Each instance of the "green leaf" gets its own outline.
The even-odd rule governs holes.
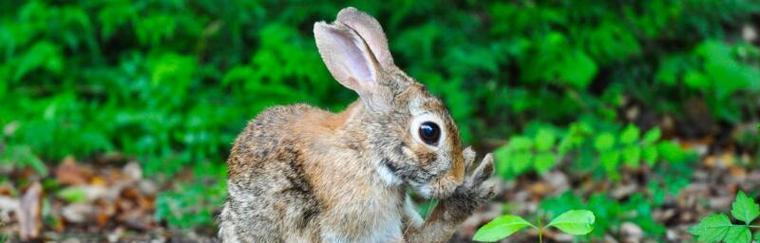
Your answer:
[[[56,195],[58,197],[72,203],[83,202],[87,200],[87,196],[86,193],[83,188],[79,187],[68,187],[59,191]]]
[[[556,68],[561,79],[565,81],[572,86],[579,88],[584,88],[591,82],[596,75],[598,68],[594,60],[582,51],[576,50],[578,51],[571,52],[564,56],[561,61],[558,62]]]
[[[672,141],[662,141],[657,144],[658,150],[658,155],[664,160],[670,162],[683,162],[687,159],[687,155],[685,151],[676,143]]]
[[[639,139],[640,133],[640,132],[639,128],[632,124],[629,124],[623,131],[620,136],[620,143],[625,144],[631,144],[635,142]]]
[[[522,136],[515,136],[510,139],[510,140],[508,145],[510,150],[527,150],[531,148],[532,145],[533,147],[533,142],[530,138]]]
[[[631,167],[632,168],[637,168],[639,165],[641,154],[641,148],[636,146],[630,146],[625,148],[622,152],[623,160],[627,166]]]
[[[531,161],[532,153],[517,151],[519,152],[514,152],[510,154],[509,158],[510,159],[506,161],[512,161],[511,166],[512,164],[512,169],[516,174],[520,174],[525,172],[529,169],[531,168]]]
[[[547,227],[551,226],[555,227],[564,232],[568,234],[575,235],[583,235],[587,234],[593,230],[593,225],[595,221],[595,216],[591,211],[587,210],[570,210],[558,216],[551,221],[547,226]]]
[[[535,138],[535,147],[537,151],[546,151],[550,150],[553,146],[555,142],[556,138],[554,132],[548,129],[540,129],[537,134]]]
[[[15,72],[13,80],[21,80],[26,74],[39,68],[44,68],[49,71],[56,73],[63,71],[64,61],[61,52],[60,47],[53,43],[48,41],[39,41],[33,46],[21,57]]]
[[[657,147],[653,146],[646,146],[642,151],[642,158],[650,167],[655,165],[654,164],[656,163],[658,156],[658,152]]]
[[[608,172],[617,169],[617,167],[620,161],[620,151],[616,150],[607,150],[609,151],[604,151],[600,152],[599,157],[600,162],[601,162],[604,167]]]
[[[735,200],[732,205],[732,209],[731,213],[733,217],[746,223],[749,224],[760,215],[760,207],[753,199],[748,197],[744,192],[740,191],[737,195]]]
[[[751,243],[752,237],[749,227],[745,226],[736,226],[730,228],[723,242],[738,243]]]
[[[554,154],[550,152],[545,152],[543,153],[537,154],[534,158],[534,167],[536,171],[540,174],[542,174],[548,171],[555,165],[557,160],[557,156]]]
[[[727,235],[731,227],[733,226],[730,220],[727,215],[721,214],[714,214],[704,218],[696,225],[689,229],[690,233],[697,236],[698,241],[711,242],[717,242],[723,240]]]
[[[643,141],[644,143],[651,144],[655,142],[660,139],[661,135],[661,131],[659,127],[656,127],[651,129],[644,134]]]
[[[599,151],[602,151],[607,150],[613,147],[615,142],[615,138],[613,134],[608,132],[605,132],[596,137],[594,143],[595,148]]]
[[[687,72],[684,77],[684,83],[689,87],[696,89],[704,89],[709,87],[710,85],[710,81],[707,76],[698,71],[692,71],[694,70]]]
[[[524,228],[529,226],[536,227],[531,224],[522,218],[518,216],[510,215],[505,215],[496,218],[477,230],[473,237],[473,241],[485,241],[490,242],[497,241],[503,239]]]
[[[668,86],[672,86],[676,84],[677,78],[679,73],[683,67],[686,62],[684,56],[680,55],[670,55],[664,56],[660,64],[655,76],[656,81],[657,81]]]

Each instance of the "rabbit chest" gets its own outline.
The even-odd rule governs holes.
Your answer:
[[[371,191],[366,192],[367,198],[359,198],[353,197],[352,200],[340,203],[327,215],[326,222],[330,227],[322,230],[322,238],[328,242],[396,242],[403,239],[402,210],[403,195],[392,193],[384,192],[380,189],[374,189]]]
[[[348,151],[339,151],[322,155],[320,161],[314,161],[312,171],[321,171],[310,179],[316,185],[315,196],[322,204],[323,211],[319,217],[321,238],[329,242],[394,242],[402,239],[405,192],[400,185],[389,185],[385,183],[374,167],[359,162],[359,158],[353,159]]]

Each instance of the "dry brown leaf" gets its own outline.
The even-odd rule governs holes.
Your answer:
[[[529,190],[533,195],[541,197],[542,196],[546,194],[552,190],[549,185],[546,184],[548,183],[541,182],[537,182],[535,183],[534,183],[529,186]]]
[[[734,166],[729,168],[729,172],[733,179],[738,180],[743,180],[747,175],[747,171],[745,168],[736,166]]]
[[[62,162],[55,170],[56,179],[60,184],[67,185],[77,185],[86,184],[93,175],[94,173],[91,169],[81,166],[77,164],[75,159],[71,156],[67,156]]]
[[[100,176],[95,176],[90,180],[90,184],[95,185],[102,186],[106,186],[107,184],[104,178]]]
[[[41,205],[42,187],[39,182],[35,182],[29,187],[21,198],[18,213],[18,218],[20,226],[19,231],[20,238],[25,241],[38,238],[40,234],[41,224]]]
[[[0,185],[0,196],[11,196],[14,194],[14,190],[12,186],[8,184],[2,184],[4,185]]]

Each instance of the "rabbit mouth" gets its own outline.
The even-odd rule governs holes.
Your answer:
[[[381,166],[385,167],[389,172],[393,174],[399,178],[403,181],[413,186],[417,185],[421,185],[430,182],[437,174],[426,171],[420,168],[395,162],[388,158],[382,159]]]
[[[440,199],[445,198],[449,196],[453,193],[456,188],[456,185],[451,183],[445,183],[445,181],[437,180],[432,182],[415,186],[413,187],[417,193],[421,196],[425,198],[435,198]]]
[[[448,183],[450,181],[442,176],[438,176],[438,174],[423,170],[417,167],[397,163],[387,158],[382,160],[381,166],[385,168],[380,171],[387,169],[388,172],[393,174],[398,180],[398,181],[406,184],[417,193],[421,196],[427,198],[444,198],[451,194],[456,186],[456,184]]]

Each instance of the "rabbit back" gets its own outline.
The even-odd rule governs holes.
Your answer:
[[[220,234],[226,240],[245,242],[270,242],[282,239],[279,232],[294,223],[304,229],[318,209],[311,184],[306,180],[307,176],[303,167],[301,146],[295,142],[300,139],[290,129],[304,116],[326,115],[320,110],[306,105],[275,106],[263,112],[250,122],[234,143],[228,162],[228,197],[221,214]],[[292,207],[297,204],[299,208]]]

